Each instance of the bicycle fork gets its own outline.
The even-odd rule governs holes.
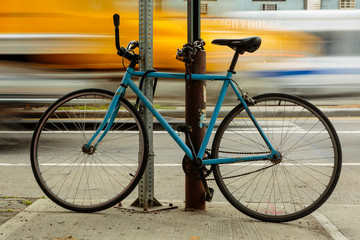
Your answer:
[[[120,108],[119,101],[120,97],[124,94],[125,91],[124,87],[121,86],[116,92],[111,102],[104,118],[101,124],[95,133],[92,137],[87,143],[82,146],[82,151],[85,153],[92,154],[95,152],[96,148],[101,141],[105,136],[112,126],[113,123],[115,119]],[[100,137],[99,137],[94,145],[92,145],[92,142],[97,138],[101,131],[103,131]]]

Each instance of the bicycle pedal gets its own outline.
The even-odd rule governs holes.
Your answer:
[[[211,202],[214,194],[214,189],[212,188],[208,188],[209,191],[206,193],[205,199],[207,202]]]
[[[192,130],[191,126],[187,125],[180,125],[178,126],[177,127],[177,131],[179,132],[188,133],[192,132]]]

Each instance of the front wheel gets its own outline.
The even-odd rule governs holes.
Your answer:
[[[143,123],[138,113],[130,103],[121,97],[117,106],[119,110],[114,122],[104,139],[95,147],[87,149],[83,147],[90,139],[101,124],[113,97],[113,93],[98,89],[86,89],[73,92],[61,98],[48,108],[39,121],[34,132],[31,145],[31,163],[34,175],[39,185],[46,195],[57,204],[70,210],[82,212],[91,212],[103,210],[114,205],[129,195],[136,186],[144,172],[148,156],[148,137]]]
[[[236,208],[249,216],[263,221],[278,222],[290,221],[306,216],[322,205],[328,198],[336,186],[340,174],[342,158],[340,142],[333,126],[326,116],[317,108],[303,99],[285,94],[264,94],[254,98],[256,104],[249,104],[249,108],[268,139],[275,149],[282,154],[279,161],[264,160],[241,162],[230,164],[215,165],[213,168],[216,181],[225,198]],[[270,154],[269,148],[245,111],[244,107],[241,103],[227,115],[217,130],[212,147],[212,154],[214,158],[230,157],[234,158]]]

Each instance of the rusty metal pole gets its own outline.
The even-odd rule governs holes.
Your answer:
[[[192,130],[190,137],[196,152],[200,147],[206,131],[206,127],[202,125],[201,117],[203,117],[206,112],[206,88],[203,81],[193,81],[186,81],[185,100],[185,109],[186,125],[191,126]],[[205,190],[201,180],[195,180],[186,175],[185,180],[185,209],[189,210],[196,209],[205,209],[206,206],[205,201]],[[193,42],[200,39],[200,0],[188,0],[188,42]],[[206,54],[204,50],[201,51],[198,51],[193,62],[191,72],[194,73],[206,73]],[[185,143],[190,146],[189,140]]]

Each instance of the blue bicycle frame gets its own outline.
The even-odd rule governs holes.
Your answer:
[[[204,165],[230,163],[244,161],[250,161],[274,159],[274,155],[280,156],[278,153],[273,147],[249,109],[242,95],[231,80],[233,73],[229,70],[226,76],[201,74],[191,74],[191,80],[204,80],[223,81],[223,85],[220,92],[214,111],[208,126],[201,146],[196,156],[193,156],[192,152],[190,149],[153,105],[131,79],[132,76],[139,77],[143,76],[145,72],[140,71],[136,71],[132,68],[128,67],[124,75],[120,86],[117,90],[102,123],[95,133],[86,145],[90,147],[92,143],[100,133],[102,130],[103,132],[94,145],[95,148],[104,137],[112,125],[119,109],[118,104],[119,98],[125,96],[126,87],[130,87],[143,103],[150,111],[190,159],[194,160],[196,158],[202,160]],[[204,154],[209,141],[222,105],[228,89],[230,85],[236,95],[243,105],[246,111],[249,116],[269,148],[271,154],[257,156],[234,158],[203,159]],[[184,79],[186,74],[174,73],[152,72],[146,75],[148,77],[167,78],[174,79]]]

